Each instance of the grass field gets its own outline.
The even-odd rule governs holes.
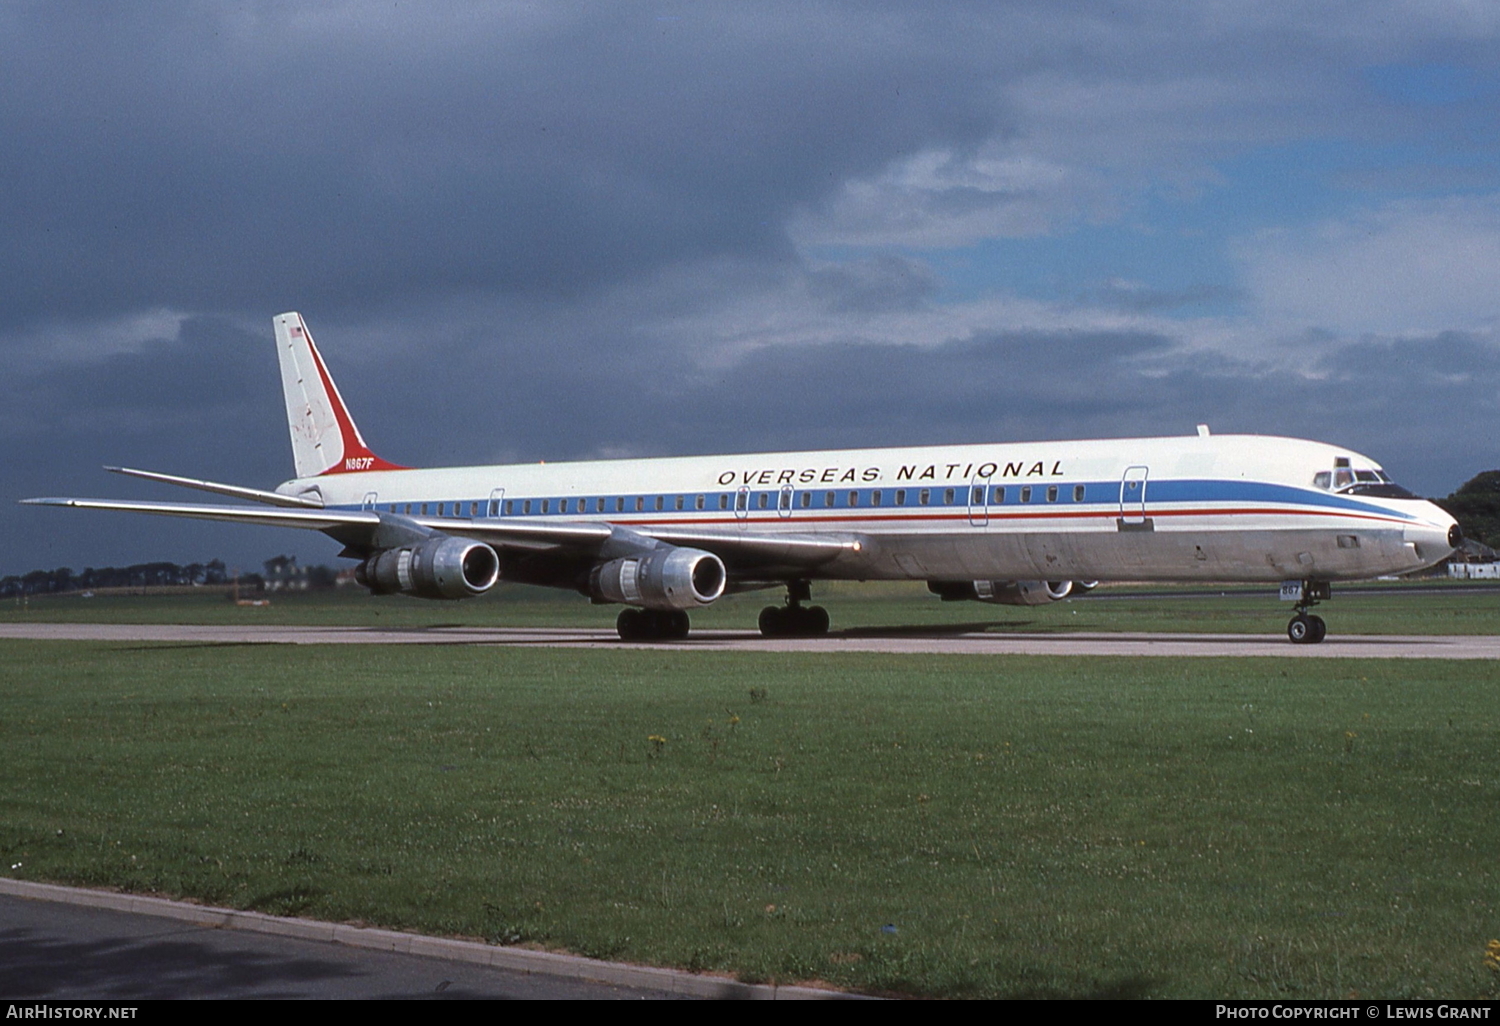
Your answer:
[[[869,583],[837,582],[815,585],[814,597],[831,611],[834,631],[963,624],[986,631],[1167,631],[1283,634],[1292,606],[1278,601],[1274,588],[1226,586],[1220,595],[1204,596],[1201,588],[1104,586],[1090,596],[1036,607],[1014,607],[936,600],[921,583]],[[152,623],[253,623],[390,626],[552,626],[612,628],[619,606],[595,606],[574,593],[507,585],[482,598],[458,602],[433,602],[401,596],[372,597],[360,590],[274,595],[268,608],[239,607],[217,595],[118,596],[83,598],[76,594],[0,602],[0,622],[49,621]],[[1336,586],[1333,600],[1318,607],[1333,634],[1500,634],[1500,586],[1467,591],[1440,583],[1407,585],[1415,593],[1363,585]],[[759,610],[769,602],[781,602],[781,591],[768,591],[727,597],[691,615],[695,629],[754,629]]]
[[[448,648],[137,645],[0,642],[0,731],[5,753],[0,840],[7,875],[186,897],[244,908],[487,939],[787,982],[818,979],[869,991],[943,996],[1496,997],[1498,973],[1484,961],[1486,943],[1500,935],[1500,717],[1493,666],[1473,662],[972,657]]]

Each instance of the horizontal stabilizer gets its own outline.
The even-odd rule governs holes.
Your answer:
[[[380,517],[372,511],[347,511],[282,509],[242,506],[221,506],[125,500],[63,498],[34,498],[21,500],[21,504],[132,512],[189,518],[322,530],[353,525],[378,525]]]
[[[155,481],[284,507],[322,509],[324,505],[319,499],[288,495],[264,490],[123,467],[104,466],[105,471]]]

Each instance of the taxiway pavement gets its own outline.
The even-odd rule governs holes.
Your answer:
[[[786,652],[874,652],[920,654],[999,654],[1207,657],[1500,659],[1500,635],[1331,635],[1319,645],[1293,645],[1282,634],[1166,633],[1038,633],[985,631],[939,626],[850,629],[815,638],[766,638],[753,631],[699,630],[683,642],[623,642],[612,629],[477,627],[388,628],[255,625],[232,626],[53,623],[0,623],[0,638],[49,640],[218,644],[407,644],[579,648],[659,648],[695,651]]]

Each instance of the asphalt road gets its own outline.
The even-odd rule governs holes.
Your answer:
[[[258,932],[224,929],[162,917],[0,895],[0,997],[12,1000],[151,1000],[188,998],[465,999],[630,999],[680,997],[667,991],[637,989],[392,952],[357,948]]]

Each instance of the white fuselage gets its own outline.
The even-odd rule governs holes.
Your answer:
[[[360,509],[445,519],[444,530],[463,536],[466,524],[494,522],[553,524],[608,523],[651,533],[675,528],[711,532],[857,537],[865,543],[808,575],[838,579],[1267,581],[1360,579],[1420,569],[1447,557],[1453,518],[1426,500],[1337,492],[1329,482],[1336,466],[1368,474],[1380,467],[1359,453],[1323,443],[1267,436],[1199,435],[1182,437],[940,446],[333,473],[287,481],[277,489],[282,494],[318,497],[330,509]]]

